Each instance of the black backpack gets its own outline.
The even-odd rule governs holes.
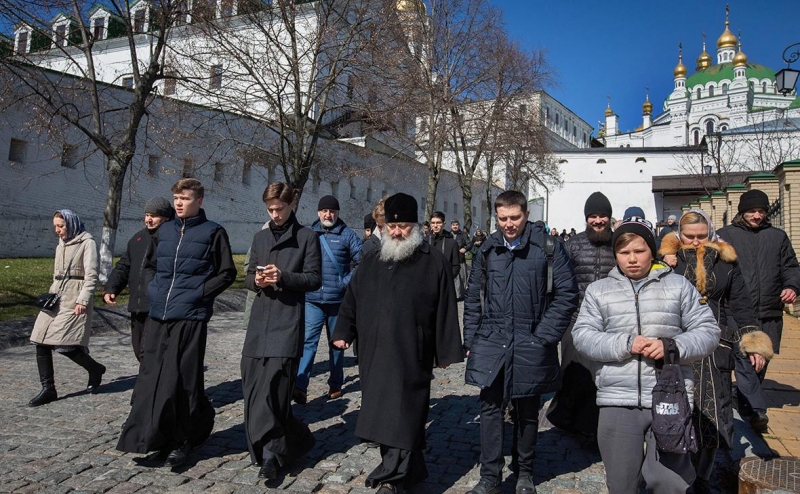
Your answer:
[[[664,345],[664,357],[661,369],[656,369],[657,381],[652,391],[652,429],[659,451],[667,453],[683,454],[697,452],[698,448],[687,394],[679,362],[678,348],[672,338],[662,338]]]

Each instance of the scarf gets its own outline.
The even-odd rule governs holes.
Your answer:
[[[56,210],[56,212],[62,214],[67,230],[67,238],[63,241],[67,242],[71,240],[76,236],[85,231],[85,226],[84,224],[76,213],[69,209]]]

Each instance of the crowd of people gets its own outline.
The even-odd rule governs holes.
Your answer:
[[[542,395],[555,392],[546,415],[555,427],[597,437],[609,492],[711,492],[716,452],[733,448],[733,404],[757,432],[765,432],[769,420],[762,384],[771,358],[780,351],[783,305],[794,302],[800,287],[800,267],[787,235],[767,222],[768,198],[758,189],[743,193],[733,223],[716,232],[709,216],[697,208],[669,218],[659,236],[636,205],[615,222],[609,198],[596,191],[584,203],[585,231],[567,233],[530,220],[526,197],[518,191],[503,191],[494,202],[497,230],[471,235],[438,210],[420,224],[416,199],[401,192],[380,200],[365,218],[363,239],[340,218],[337,197],[320,197],[314,224],[304,227],[295,216],[298,191],[280,181],[268,185],[262,197],[269,219],[253,238],[246,262],[247,303],[241,365],[246,443],[259,477],[271,481],[316,444],[309,426],[293,414],[292,404],[305,405],[322,328],[326,327],[329,363],[327,400],[342,398],[344,351],[355,350],[362,395],[355,435],[380,449],[381,463],[366,477],[366,485],[384,494],[410,490],[429,475],[423,455],[433,369],[466,361],[465,382],[476,387],[480,406],[480,480],[466,494],[501,494],[506,416],[512,418],[512,469],[517,494],[535,494],[534,467]],[[236,271],[226,230],[205,216],[203,184],[188,177],[172,186],[173,202],[157,197],[145,203],[145,228],[132,236],[103,289],[104,302],[113,306],[128,287],[133,352],[140,365],[129,413],[116,446],[120,451],[152,455],[157,464],[178,468],[211,435],[215,412],[205,394],[204,365],[207,331],[215,298],[235,281]],[[93,295],[98,286],[97,245],[73,210],[55,211],[52,225],[58,237],[52,291],[59,303],[39,312],[32,334],[42,390],[28,403],[36,408],[56,400],[52,352],[61,353],[88,371],[87,393],[100,387],[106,368],[89,355]],[[687,402],[664,403],[660,391],[668,366],[678,369],[678,394]],[[463,300],[463,322],[458,320],[458,302]],[[663,433],[664,423],[681,437]]]

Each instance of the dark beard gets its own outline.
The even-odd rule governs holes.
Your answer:
[[[610,244],[612,237],[612,232],[611,227],[609,222],[604,229],[599,232],[595,231],[592,227],[587,225],[586,232],[588,238],[591,244],[597,245],[601,245]]]

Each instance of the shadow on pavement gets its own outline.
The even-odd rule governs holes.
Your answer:
[[[243,399],[242,380],[237,378],[236,380],[220,383],[206,389],[206,394],[212,401],[213,408],[220,408]]]
[[[107,382],[103,382],[99,388],[98,387],[94,394],[108,394],[125,392],[133,389],[137,379],[137,375],[132,375],[128,376],[122,376]]]

